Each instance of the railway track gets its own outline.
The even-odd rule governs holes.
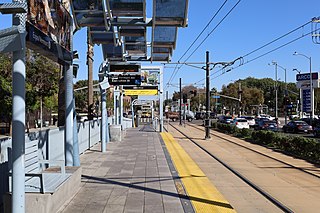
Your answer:
[[[306,169],[300,168],[288,163],[274,157],[270,156],[266,154],[250,148],[241,144],[235,142],[231,140],[224,138],[217,134],[210,132],[211,133],[209,134],[222,139],[238,146],[256,153],[268,158],[269,158],[285,165],[298,170],[305,173],[320,179],[320,176],[311,172],[307,171]],[[188,125],[191,127],[195,128],[199,130],[203,131],[203,127],[202,129],[199,127],[195,125],[187,124]]]
[[[231,172],[256,191],[272,203],[283,212],[294,212],[293,210],[274,196],[252,181],[235,169],[230,165],[209,151],[204,147],[188,135],[182,131],[178,128],[171,124],[169,125],[172,127],[199,148],[206,153],[212,158],[216,160],[217,161]],[[296,170],[304,173],[313,177],[320,179],[320,176],[316,174],[310,172],[302,168],[297,167],[289,163],[283,161],[274,157],[245,146],[243,145],[223,137],[217,134],[211,133],[211,135],[219,138],[225,141],[254,153],[258,155],[260,155],[269,159],[277,162],[283,164],[284,167],[289,167]],[[187,125],[200,131],[204,131],[203,128],[198,127],[193,124],[187,124]]]

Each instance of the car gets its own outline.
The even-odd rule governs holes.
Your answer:
[[[260,114],[256,117],[259,118],[266,118],[270,120],[275,120],[275,117],[273,117],[267,114]]]
[[[205,117],[205,112],[196,112],[195,117],[196,120],[198,120],[202,119],[202,121]]]
[[[263,130],[278,131],[278,126],[277,122],[273,120],[269,120],[264,118],[265,119],[260,119],[254,129],[257,130]]]
[[[313,131],[313,135],[316,137],[320,137],[320,125],[318,125],[314,127]]]
[[[245,128],[248,129],[250,128],[249,124],[247,120],[243,118],[235,118],[231,124],[232,125],[236,126],[237,128],[241,129]]]
[[[187,119],[190,123],[195,117],[195,116],[193,112],[191,111],[186,111],[186,121]],[[182,113],[183,119],[184,117],[184,113]]]
[[[233,120],[232,116],[229,116],[223,115],[218,118],[218,122],[227,124],[231,124],[233,121]]]
[[[250,116],[240,116],[240,118],[243,118],[247,120],[250,127],[254,126],[256,122],[255,121],[254,117]]]
[[[313,131],[312,126],[305,122],[306,121],[291,121],[286,125],[283,126],[283,130],[284,132],[301,133],[312,133]]]

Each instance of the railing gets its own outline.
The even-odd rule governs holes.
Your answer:
[[[37,141],[40,155],[42,159],[49,160],[64,160],[64,127],[58,128],[51,128],[36,132],[29,133],[25,135],[26,139],[26,142]],[[101,120],[94,120],[90,121],[83,122],[78,124],[78,134],[79,152],[82,153],[100,141],[100,136]],[[3,194],[9,191],[9,178],[8,174],[11,169],[11,157],[12,143],[11,138],[4,138],[0,140],[0,198],[2,198]],[[0,210],[1,212],[2,199],[0,199]]]

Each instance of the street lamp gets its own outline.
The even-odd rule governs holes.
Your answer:
[[[310,115],[310,119],[313,118],[314,106],[314,102],[313,97],[314,99],[313,92],[312,77],[312,62],[311,57],[309,57],[305,55],[300,53],[294,52],[293,56],[294,55],[299,55],[304,57],[308,59],[309,60],[309,64],[310,78],[310,88],[311,104]]]
[[[285,100],[287,100],[288,92],[287,87],[286,68],[283,67],[278,64],[276,63],[278,62],[274,62],[278,65],[277,66],[284,70],[285,74]],[[287,110],[287,106],[284,107],[286,107],[285,110],[285,124],[287,124],[287,113],[288,115]],[[286,101],[285,104],[287,104]]]
[[[278,96],[277,81],[278,81],[277,74],[277,62],[273,61],[272,60],[272,64],[269,63],[268,65],[275,65],[275,117],[277,120],[278,116]]]

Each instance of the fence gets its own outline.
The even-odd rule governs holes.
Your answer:
[[[48,129],[42,131],[34,132],[26,134],[25,138],[26,142],[31,141],[37,141],[40,155],[40,158],[48,160],[64,160],[64,127]],[[0,139],[0,211],[1,213],[2,198],[3,194],[9,191],[9,178],[8,174],[12,167],[11,156],[12,143],[11,138]],[[78,132],[79,152],[82,153],[100,141],[100,132],[101,120],[93,120],[78,124]]]

